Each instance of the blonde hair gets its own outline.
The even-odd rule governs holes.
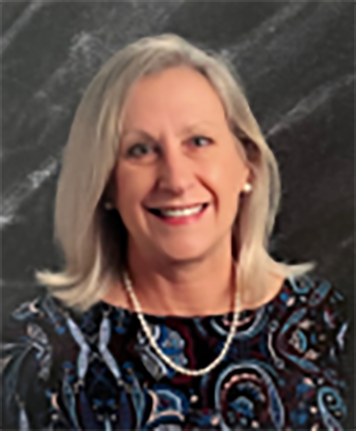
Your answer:
[[[203,74],[211,83],[221,98],[231,130],[244,150],[245,160],[252,174],[253,182],[253,192],[242,199],[232,231],[233,256],[238,259],[237,274],[237,283],[242,292],[257,288],[266,289],[267,274],[274,273],[284,277],[302,274],[312,268],[309,264],[291,266],[274,260],[268,253],[268,242],[279,206],[280,196],[280,180],[276,159],[267,144],[247,102],[240,80],[231,64],[225,59],[206,49],[200,49],[175,34],[164,34],[158,36],[142,38],[128,45],[111,57],[94,78],[85,92],[77,111],[72,125],[68,142],[63,153],[62,168],[58,184],[55,206],[55,237],[64,253],[65,267],[62,272],[37,271],[35,275],[40,284],[47,286],[53,295],[69,306],[85,311],[101,299],[108,291],[113,281],[122,280],[122,274],[127,265],[126,258],[127,231],[117,211],[105,211],[103,204],[117,159],[124,105],[130,88],[143,76],[158,73],[170,67],[186,65]]]

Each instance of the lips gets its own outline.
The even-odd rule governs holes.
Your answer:
[[[205,203],[203,204],[199,204],[195,206],[185,207],[185,209],[178,209],[170,210],[158,208],[149,209],[150,217],[152,217],[160,223],[170,226],[174,227],[183,226],[188,226],[196,223],[203,218],[208,210],[209,204]]]
[[[171,211],[184,210],[191,208],[197,207],[201,206],[203,211],[209,204],[207,201],[206,203],[196,204],[181,206],[168,206],[156,208],[145,208],[150,212],[158,216],[163,216],[163,212],[171,210]]]
[[[202,203],[197,203],[182,205],[163,206],[151,207],[145,207],[149,210],[182,210],[187,209],[201,205],[204,205],[208,203],[200,202]]]

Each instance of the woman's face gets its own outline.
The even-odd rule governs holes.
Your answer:
[[[185,66],[167,69],[159,74],[144,77],[133,86],[128,97],[123,123],[118,162],[116,169],[116,205],[129,234],[129,244],[149,258],[159,257],[177,261],[199,259],[220,247],[231,247],[231,228],[237,213],[239,196],[245,183],[248,179],[249,171],[238,151],[235,139],[229,129],[222,104],[217,94],[206,78],[195,70]]]

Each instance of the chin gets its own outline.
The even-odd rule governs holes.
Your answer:
[[[178,262],[190,261],[194,260],[198,260],[205,256],[211,247],[206,242],[199,244],[197,240],[195,243],[188,242],[177,244],[165,244],[158,248],[163,256],[171,261]]]

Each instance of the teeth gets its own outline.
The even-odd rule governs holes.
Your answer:
[[[199,213],[202,209],[204,205],[200,205],[198,206],[189,208],[181,210],[159,210],[160,214],[167,217],[183,217],[193,215]]]

